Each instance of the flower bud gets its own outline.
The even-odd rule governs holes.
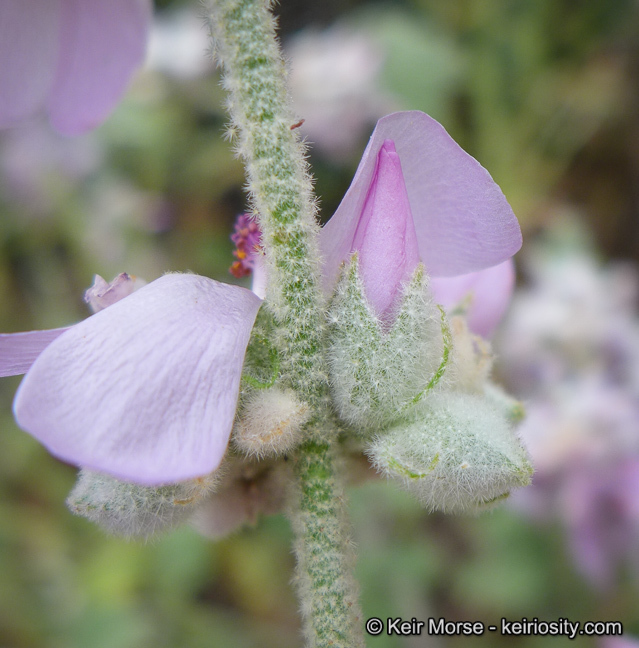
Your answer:
[[[72,512],[94,522],[113,535],[129,538],[147,538],[158,532],[167,530],[186,520],[211,491],[215,485],[218,478],[217,474],[201,478],[159,487],[149,487],[121,481],[107,475],[82,468],[79,474],[77,482],[67,500],[67,505]]]
[[[379,471],[399,482],[401,486],[416,496],[425,507],[431,510],[438,509],[450,513],[479,511],[508,496],[511,490],[529,484],[532,474],[532,468],[526,453],[506,418],[483,397],[469,394],[446,393],[429,398],[427,407],[420,408],[413,421],[401,423],[375,439],[368,450],[370,458]]]
[[[244,401],[233,431],[233,440],[236,447],[248,455],[259,458],[284,454],[296,446],[302,439],[302,428],[311,415],[311,409],[307,404],[300,401],[292,390],[276,387],[268,389],[256,390]]]

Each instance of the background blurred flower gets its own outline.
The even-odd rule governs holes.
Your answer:
[[[99,169],[104,162],[101,143],[92,135],[74,139],[63,137],[49,128],[45,123],[36,121],[31,123],[27,127],[8,130],[2,133],[0,153],[0,180],[5,198],[20,204],[25,218],[32,217],[50,216],[54,201],[52,194],[55,187],[55,198],[59,200],[77,191],[77,183],[84,180]]]
[[[527,416],[519,429],[532,455],[536,471],[532,487],[514,496],[515,503],[533,516],[545,520],[557,516],[566,527],[573,556],[581,572],[598,586],[612,586],[622,564],[631,564],[639,576],[639,505],[639,385],[636,374],[639,358],[639,320],[636,309],[639,274],[626,265],[602,267],[584,245],[583,232],[566,223],[550,232],[549,241],[530,252],[527,265],[532,285],[516,294],[500,343],[503,373],[509,387],[526,402]]]
[[[95,127],[106,118],[122,95],[133,71],[143,60],[151,11],[150,0],[6,0],[0,4],[0,55],[4,63],[0,71],[0,127],[10,126],[44,108],[48,112],[52,125],[63,134],[74,135]]]
[[[209,40],[204,20],[196,5],[161,14],[155,17],[150,34],[147,62],[148,66],[176,77],[185,78],[194,78],[214,69],[211,59],[206,55],[210,48]]]
[[[290,60],[290,84],[295,112],[305,120],[301,128],[313,146],[332,157],[339,158],[347,157],[358,143],[365,136],[368,129],[378,118],[398,107],[398,103],[380,87],[379,76],[384,60],[383,49],[371,38],[342,26],[336,26],[323,31],[309,29],[298,33],[286,43],[286,53]]]

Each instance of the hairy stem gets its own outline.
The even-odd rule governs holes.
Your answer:
[[[335,471],[334,448],[333,444],[310,441],[305,444],[297,456],[296,471],[299,477],[299,509],[291,516],[296,536],[296,554],[298,562],[299,588],[303,613],[308,621],[305,628],[308,645],[318,648],[359,648],[364,646],[361,616],[357,598],[357,589],[352,572],[354,564],[354,557],[346,530],[343,482]]]
[[[277,343],[284,352],[282,371],[287,382],[307,401],[316,402],[326,389],[326,374],[323,368],[321,345],[323,321],[319,305],[322,299],[318,283],[319,265],[316,241],[317,228],[311,180],[304,157],[305,151],[292,127],[296,121],[291,111],[285,80],[285,69],[275,34],[274,19],[265,0],[213,0],[212,24],[217,55],[224,63],[224,83],[229,92],[229,106],[233,122],[232,129],[238,136],[238,149],[246,164],[251,199],[262,230],[269,277],[267,301],[280,325],[281,337]]]
[[[313,648],[352,648],[363,646],[361,623],[354,581],[350,573],[353,561],[350,556],[343,490],[335,465],[336,426],[332,426],[327,377],[323,348],[324,306],[319,284],[319,263],[314,199],[303,148],[293,127],[297,121],[291,111],[285,81],[285,68],[275,34],[275,23],[266,0],[211,0],[211,21],[217,56],[223,62],[233,129],[238,137],[238,149],[246,164],[250,196],[262,229],[269,279],[266,303],[277,323],[276,345],[281,359],[281,380],[295,390],[299,397],[313,408],[313,416],[307,428],[307,441],[300,446],[294,458],[297,478],[298,503],[291,516],[296,535],[297,579],[308,645]]]

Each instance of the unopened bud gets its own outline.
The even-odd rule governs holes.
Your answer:
[[[292,390],[275,387],[269,389],[255,390],[242,405],[242,409],[233,431],[233,440],[236,447],[248,455],[257,458],[278,456],[286,453],[298,445],[302,438],[302,428],[311,415],[311,407],[298,399]]]
[[[532,474],[532,468],[525,450],[511,428],[510,422],[482,396],[448,393],[432,396],[411,422],[399,424],[374,440],[367,453],[379,471],[399,482],[407,490],[415,495],[425,507],[431,510],[438,509],[450,513],[479,511],[507,497],[512,489],[529,484]]]
[[[185,521],[212,490],[217,480],[216,474],[189,481],[158,487],[148,487],[121,481],[107,475],[84,469],[79,472],[78,480],[67,500],[67,505],[72,512],[94,522],[113,535],[129,538],[147,538],[158,532],[167,530]]]

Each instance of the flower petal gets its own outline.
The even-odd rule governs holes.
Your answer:
[[[443,306],[447,311],[468,299],[467,319],[470,330],[486,338],[490,337],[506,312],[515,285],[515,271],[513,259],[481,271],[448,278],[435,278],[431,279],[430,287],[435,301]]]
[[[0,71],[0,127],[6,127],[32,114],[42,106],[54,80],[59,47],[61,0],[3,0],[0,4]]]
[[[517,220],[503,194],[489,174],[478,162],[459,147],[440,124],[420,111],[409,111],[391,114],[379,120],[350,187],[334,215],[321,231],[320,247],[324,263],[324,287],[330,293],[342,262],[349,257],[350,247],[374,172],[378,152],[386,139],[393,139],[400,158],[417,237],[420,257],[431,277],[453,276],[472,272],[495,265],[511,257],[521,247],[521,234]]]
[[[410,280],[420,261],[415,231],[399,158],[392,141],[388,140],[383,143],[378,155],[374,172],[353,240],[352,249],[358,251],[359,269],[367,298],[377,316],[384,317],[394,306],[402,283]]]
[[[18,424],[42,442],[55,455],[67,461],[126,480],[147,485],[171,483],[201,476],[217,468],[224,454],[234,418],[245,351],[261,300],[248,290],[195,275],[170,274],[163,277],[71,328],[42,353],[23,381],[15,398],[14,409]]]
[[[47,103],[52,124],[61,133],[69,135],[78,134],[96,126],[106,118],[125,90],[133,72],[142,62],[144,57],[151,14],[151,6],[149,0],[63,0],[62,9],[63,16],[60,54],[56,81]]]
[[[37,358],[50,343],[71,327],[63,327],[58,329],[40,330],[8,334],[0,334],[0,377],[19,375],[27,372]]]

